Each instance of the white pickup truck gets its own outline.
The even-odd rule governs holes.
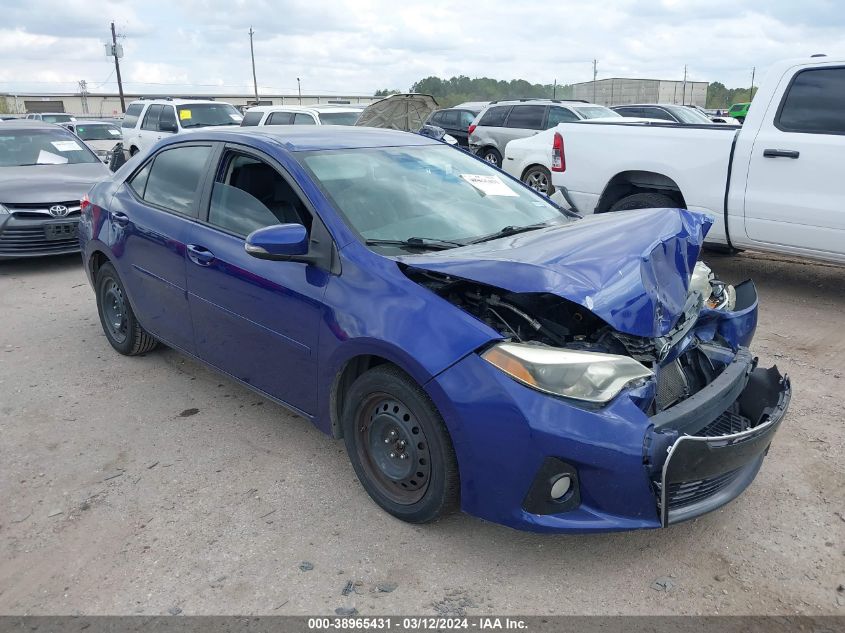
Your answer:
[[[741,130],[721,125],[683,126],[665,123],[627,124],[578,122],[564,123],[530,138],[508,143],[502,167],[512,175],[530,183],[525,175],[547,174],[572,208],[583,214],[612,212],[647,207],[683,207],[710,213],[716,220],[708,236],[708,241],[733,247],[792,254],[845,263],[845,60],[817,56],[781,62],[773,67],[759,89]]]

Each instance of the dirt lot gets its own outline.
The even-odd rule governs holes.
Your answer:
[[[845,614],[845,546],[845,501],[843,396],[845,388],[845,269],[745,254],[741,257],[707,256],[716,271],[731,282],[753,277],[759,285],[762,307],[755,349],[764,364],[776,363],[792,375],[794,394],[791,410],[755,483],[739,500],[703,518],[665,530],[595,536],[545,536],[522,533],[460,515],[427,527],[403,525],[375,507],[356,480],[341,443],[324,436],[303,420],[171,350],[160,349],[141,358],[123,358],[109,348],[96,317],[93,294],[75,257],[0,265],[0,614],[332,614],[337,607],[356,607],[361,614],[538,614],[563,613]],[[651,588],[658,578],[669,590]]]

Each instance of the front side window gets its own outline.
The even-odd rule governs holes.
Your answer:
[[[255,230],[268,226],[284,223],[296,223],[310,227],[310,215],[295,192],[283,177],[273,167],[254,157],[232,153],[224,158],[225,169],[221,170],[222,176],[214,183],[208,217],[209,224],[243,237]]]
[[[478,125],[481,126],[502,127],[504,124],[508,114],[511,110],[511,106],[495,106],[487,109],[482,116]]]
[[[158,129],[162,131],[175,131],[178,129],[174,107],[166,104],[162,108],[159,119]]]
[[[484,237],[510,226],[520,227],[569,221],[562,210],[520,184],[511,180],[492,167],[450,147],[439,145],[319,151],[297,153],[296,157],[328,196],[349,225],[366,240],[404,240],[419,238],[464,242]]]
[[[294,117],[293,124],[296,125],[316,125],[316,123],[311,115],[306,113],[296,113]]]
[[[161,112],[162,106],[157,104],[154,104],[149,106],[142,123],[142,129],[145,130],[157,131],[159,118]]]
[[[474,120],[476,115],[469,111],[461,111],[460,115],[461,127],[466,128],[471,125]]]
[[[179,120],[182,128],[189,129],[212,126],[240,126],[243,117],[235,107],[229,104],[208,102],[204,103],[186,104],[177,106]]]
[[[0,126],[0,167],[46,165],[55,165],[100,162],[98,158],[75,136],[63,128],[49,129],[5,129]]]
[[[134,128],[143,109],[143,104],[137,103],[130,105],[127,109],[122,122],[121,127],[126,128]]]
[[[323,112],[318,114],[320,121],[323,125],[340,125],[353,126],[360,117],[360,112]]]
[[[507,119],[506,126],[510,128],[531,129],[537,130],[542,129],[543,120],[545,116],[546,106],[538,105],[529,105],[519,106],[514,106]]]
[[[186,215],[195,216],[195,203],[211,150],[210,146],[182,146],[163,151],[155,156],[145,185],[144,200],[154,205]]]
[[[293,113],[289,112],[274,112],[269,115],[267,120],[266,125],[288,125],[292,123],[293,117]]]
[[[453,110],[445,111],[443,114],[442,124],[453,128],[457,128],[459,120],[458,112]]]
[[[845,134],[845,68],[823,68],[802,71],[796,75],[783,102],[776,126],[785,131],[811,133]]]

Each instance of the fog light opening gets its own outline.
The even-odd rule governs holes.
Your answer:
[[[571,477],[567,474],[563,474],[553,481],[551,488],[550,496],[553,501],[560,501],[571,490]]]

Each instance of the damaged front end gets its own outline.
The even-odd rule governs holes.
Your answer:
[[[553,293],[515,292],[438,271],[403,265],[405,275],[488,325],[502,337],[480,353],[483,358],[523,384],[587,410],[600,411],[616,398],[628,397],[647,419],[642,448],[642,465],[653,491],[655,510],[663,526],[707,513],[736,497],[750,484],[787,409],[791,393],[789,380],[775,368],[762,369],[748,350],[757,324],[757,291],[750,280],[733,287],[718,280],[704,263],[697,263],[688,279],[686,301],[673,323],[658,336],[641,336],[611,325],[582,304]],[[551,504],[527,505],[538,493],[533,487],[524,504],[525,511],[541,514],[560,512],[563,508]]]

